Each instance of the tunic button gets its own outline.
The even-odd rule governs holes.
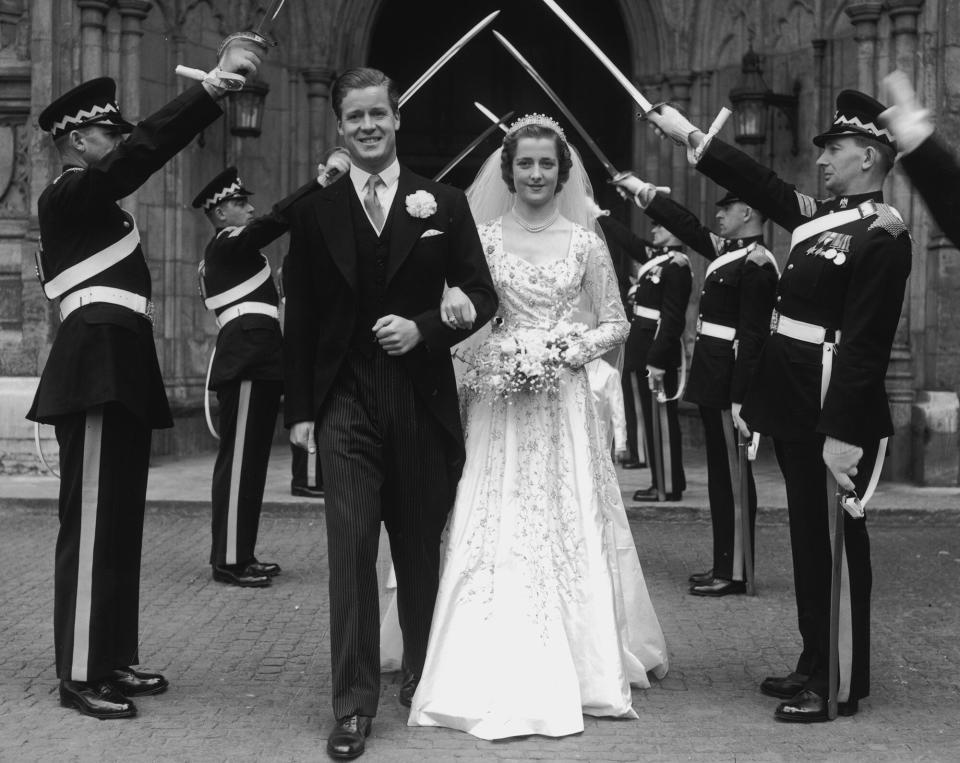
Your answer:
[[[790,263],[792,264],[789,264],[787,269],[789,270],[794,268],[794,264]]]
[[[123,223],[123,227],[128,228],[130,227],[130,222],[126,220],[124,220]]]
[[[777,296],[776,301],[777,302],[779,303],[780,302],[782,298],[781,296]]]

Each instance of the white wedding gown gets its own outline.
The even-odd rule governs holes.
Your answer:
[[[649,687],[648,671],[661,678],[669,667],[664,639],[646,587],[607,445],[602,440],[585,370],[565,371],[558,395],[522,393],[507,400],[488,394],[464,393],[466,462],[450,521],[425,667],[409,716],[409,725],[451,727],[487,740],[529,734],[560,736],[583,731],[583,714],[635,718],[630,685]],[[584,291],[598,319],[574,351],[582,363],[622,343],[628,331],[609,254],[597,235],[575,225],[567,255],[541,267],[503,250],[501,220],[480,226],[480,234],[500,300],[499,318],[485,342],[501,339],[515,328],[550,325],[569,316]]]

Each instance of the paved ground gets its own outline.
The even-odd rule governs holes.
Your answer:
[[[364,761],[568,760],[619,761],[958,760],[960,748],[960,491],[883,486],[870,517],[875,583],[873,618],[873,690],[858,716],[812,727],[793,727],[772,721],[775,702],[755,689],[763,675],[784,671],[798,652],[782,493],[770,463],[760,463],[762,515],[758,536],[759,596],[703,600],[686,595],[686,574],[709,566],[709,529],[702,510],[703,469],[691,457],[690,488],[681,507],[631,509],[631,522],[649,586],[668,641],[672,669],[665,679],[633,695],[640,721],[588,720],[583,734],[560,740],[530,738],[490,744],[447,729],[409,729],[397,698],[397,675],[384,675],[382,704]],[[320,505],[288,500],[288,461],[278,448],[261,531],[261,558],[280,561],[286,570],[270,590],[241,590],[212,583],[207,565],[209,457],[165,463],[152,470],[142,575],[142,663],[166,673],[174,685],[166,695],[139,699],[140,716],[134,721],[97,722],[57,705],[51,633],[53,549],[56,532],[55,483],[43,478],[0,480],[0,553],[8,579],[0,594],[0,761],[65,760],[322,761],[330,719],[326,549]],[[625,493],[646,482],[644,474],[623,473]]]

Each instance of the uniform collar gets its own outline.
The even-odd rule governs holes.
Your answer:
[[[361,169],[355,164],[351,164],[350,173],[351,180],[358,194],[362,197],[366,186],[372,174]],[[393,162],[386,168],[378,174],[383,182],[386,188],[390,188],[398,182],[400,171],[399,161],[395,158]]]
[[[841,211],[849,209],[854,209],[862,203],[868,201],[879,202],[883,202],[883,193],[881,189],[866,193],[834,197],[826,201],[824,205],[829,211]]]
[[[726,252],[733,251],[744,248],[753,244],[763,244],[763,234],[760,235],[732,238],[725,239],[724,250]]]

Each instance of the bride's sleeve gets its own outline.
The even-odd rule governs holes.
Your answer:
[[[590,234],[591,239],[582,284],[582,291],[588,300],[593,317],[592,325],[577,342],[573,344],[567,354],[567,361],[571,366],[578,367],[623,343],[629,334],[629,325],[624,310],[613,264],[607,247],[599,237]]]

